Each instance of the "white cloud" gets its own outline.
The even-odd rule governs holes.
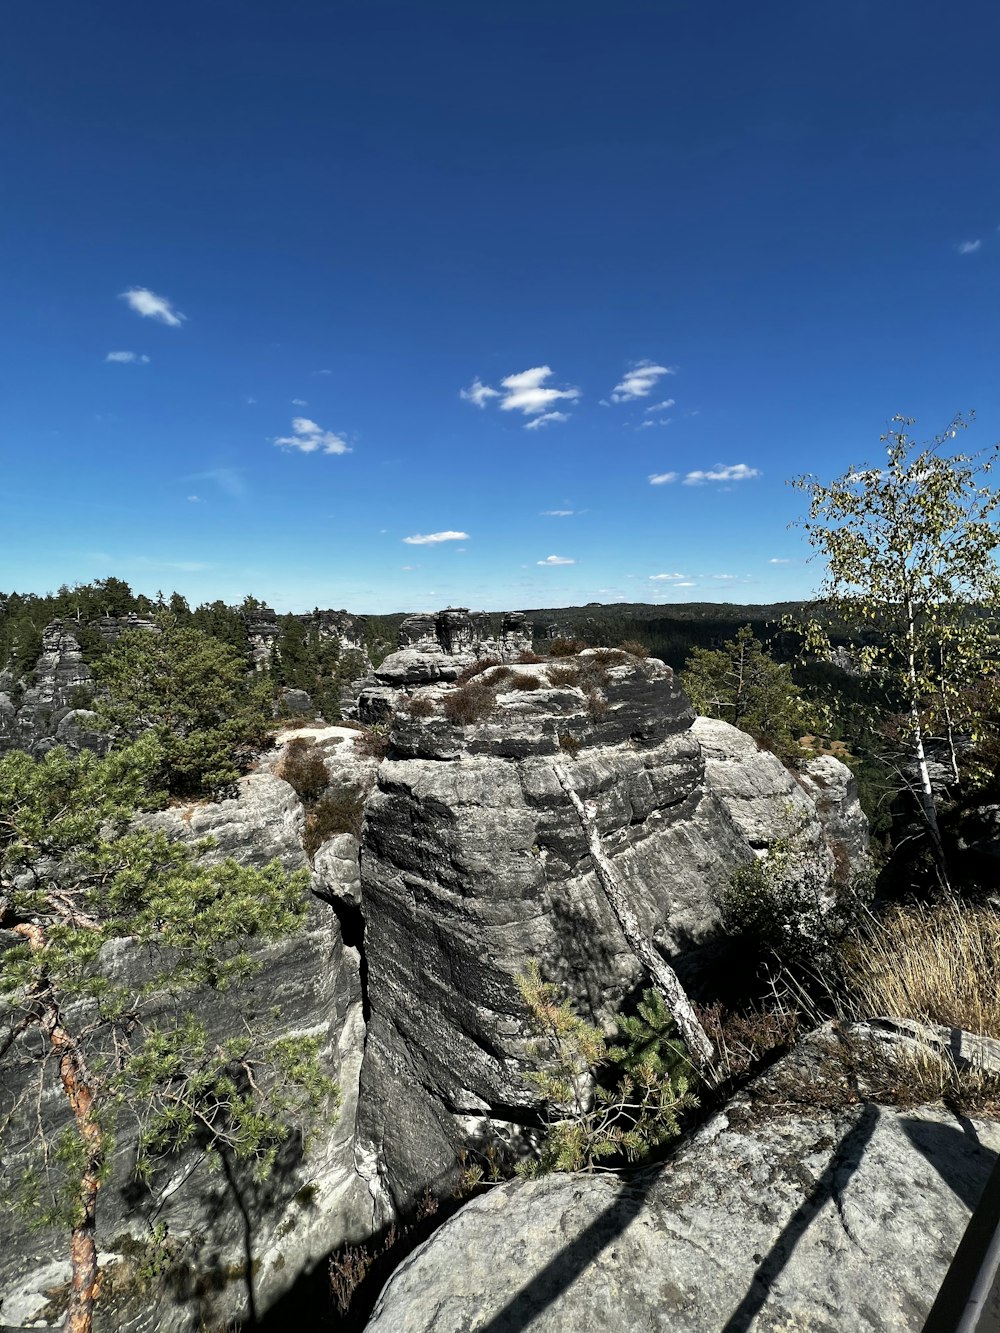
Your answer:
[[[576,563],[575,559],[562,557],[555,555],[551,555],[546,558],[536,562],[537,565],[546,567],[572,565]]]
[[[194,503],[200,502],[200,496],[192,494],[187,497],[188,501]]]
[[[573,516],[576,511],[565,509],[555,509],[557,510],[541,511],[541,516],[551,516],[560,517]]]
[[[697,470],[688,472],[684,479],[684,485],[699,485],[707,483],[732,482],[755,478],[761,475],[760,470],[741,463],[734,465],[717,465],[711,470]]]
[[[332,371],[327,368],[322,368],[311,373],[318,376],[324,376],[324,377],[332,375]]]
[[[286,449],[297,449],[304,453],[321,452],[327,454],[341,455],[351,451],[345,440],[334,432],[322,429],[318,424],[308,418],[297,417],[292,420],[292,436],[278,437],[272,441],[275,446]]]
[[[483,408],[489,399],[499,397],[498,391],[484,384],[476,377],[469,389],[461,389],[460,396],[463,400],[471,402],[478,407]]]
[[[545,386],[545,382],[554,374],[548,365],[533,368],[504,378],[500,383],[505,391],[500,404],[501,411],[517,410],[529,416],[546,411],[552,403],[561,400],[574,401],[580,397],[580,392],[577,388],[557,389]]]
[[[293,406],[302,407],[308,406],[308,401],[298,398],[294,398],[290,401]]]
[[[672,483],[677,479],[678,473],[674,471],[670,471],[658,474],[650,474],[648,480],[651,485],[660,485]]]
[[[148,364],[150,360],[149,356],[129,351],[112,351],[107,354],[105,358],[105,362],[125,364]]]
[[[680,573],[660,573],[649,576],[650,581],[676,581],[686,577]]]
[[[685,581],[674,584],[675,587],[692,588],[697,586],[697,583],[692,581]]]
[[[400,567],[402,571],[411,571],[415,570],[418,566],[410,565],[405,565]]]
[[[561,400],[574,401],[580,397],[580,391],[572,387],[560,389],[545,385],[553,373],[549,366],[540,366],[502,378],[500,391],[484,384],[477,377],[469,388],[460,391],[461,397],[482,409],[490,399],[499,399],[499,409],[506,411],[519,411],[527,416],[540,418],[527,424],[530,429],[550,421],[566,421],[566,413],[550,410],[553,404]]]
[[[566,422],[569,418],[567,413],[559,411],[550,411],[536,417],[526,423],[525,429],[536,429],[550,422]]]
[[[736,579],[735,575],[728,573],[721,574],[713,574],[711,577],[715,580],[729,581]]]
[[[252,396],[245,399],[246,405],[257,405],[257,399]]]
[[[650,406],[645,409],[646,415],[662,411],[668,410],[676,405],[676,400],[672,398],[668,398],[659,403]]]
[[[611,394],[611,402],[616,403],[628,402],[640,398],[647,397],[658,381],[663,376],[676,374],[676,367],[662,366],[648,360],[644,360],[635,364],[615,387]]]
[[[179,327],[187,316],[175,311],[169,299],[160,296],[145,288],[131,288],[119,294],[135,312],[144,317],[152,318],[173,327]]]
[[[448,530],[430,534],[415,534],[402,539],[404,543],[414,545],[438,544],[445,541],[469,540],[469,533]]]
[[[977,252],[981,248],[982,244],[981,238],[962,242],[956,247],[959,254],[964,255]]]
[[[769,563],[773,565],[786,565],[793,562],[787,558],[770,558]]]

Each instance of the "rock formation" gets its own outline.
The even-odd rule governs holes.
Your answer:
[[[58,744],[66,744],[70,749],[99,748],[100,741],[87,725],[92,715],[79,708],[79,699],[90,692],[94,678],[83,660],[73,621],[54,620],[48,625],[42,635],[42,652],[26,682],[14,681],[8,673],[0,673],[0,754],[13,749],[23,749],[37,756]]]
[[[389,751],[367,810],[360,865],[371,1014],[363,1073],[357,1151],[383,1220],[450,1175],[458,1148],[478,1134],[532,1120],[538,1097],[525,1083],[525,1036],[516,977],[534,957],[546,978],[560,981],[582,1013],[603,1023],[650,980],[625,938],[596,876],[584,828],[558,777],[557,764],[568,768],[581,801],[592,803],[605,854],[623,885],[646,938],[684,978],[695,978],[717,950],[721,896],[734,869],[794,832],[802,852],[833,871],[836,859],[828,833],[808,795],[775,758],[728,724],[694,720],[690,705],[663,663],[595,650],[562,661],[487,667],[471,682],[490,702],[484,717],[464,725],[449,721],[449,700],[472,686],[453,683],[473,654],[512,661],[503,639],[477,644],[446,636],[447,620],[417,625],[421,636],[391,657],[358,690],[360,717],[395,716]]]
[[[581,1329],[614,1329],[620,1333],[717,1333],[721,1330],[868,1330],[872,1333],[919,1333],[1000,1148],[1000,1123],[956,1116],[937,1106],[895,1107],[880,1100],[878,1086],[858,1085],[856,1052],[844,1060],[843,1045],[854,1035],[821,1030],[700,1128],[665,1165],[629,1177],[562,1175],[501,1185],[468,1204],[396,1270],[376,1307],[368,1333],[464,1333],[477,1329],[575,1333]]]

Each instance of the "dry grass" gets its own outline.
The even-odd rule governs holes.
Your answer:
[[[547,669],[548,681],[555,687],[565,686],[574,687],[579,685],[581,680],[581,673],[578,667],[571,665],[553,665]]]
[[[550,657],[565,657],[578,655],[587,645],[580,639],[560,637],[550,641],[548,648]]]
[[[645,659],[650,656],[650,648],[638,640],[626,640],[618,646],[620,651],[636,658]]]
[[[317,800],[329,784],[329,776],[324,763],[322,751],[317,748],[313,742],[304,738],[295,738],[288,743],[276,770],[277,776],[288,782],[304,802],[309,803]]]
[[[509,691],[534,691],[544,687],[545,682],[530,673],[513,673],[504,688]]]
[[[477,659],[461,671],[456,678],[456,684],[461,685],[465,684],[490,668],[501,665],[501,659],[495,656],[490,656]]]
[[[881,919],[867,918],[844,950],[850,1017],[893,1016],[949,1026],[1000,1039],[1000,985],[997,978],[1000,955],[1000,913],[990,908],[949,906],[896,908]]]
[[[496,704],[496,697],[493,690],[487,685],[475,679],[461,686],[452,693],[446,696],[443,702],[443,712],[449,721],[457,725],[466,725],[484,720],[494,711]]]

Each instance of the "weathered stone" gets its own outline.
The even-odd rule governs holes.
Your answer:
[[[341,1109],[316,1125],[308,1153],[303,1157],[301,1136],[293,1134],[267,1182],[251,1182],[249,1172],[237,1167],[230,1180],[193,1151],[179,1158],[145,1191],[129,1178],[138,1126],[124,1122],[119,1130],[112,1178],[102,1188],[99,1210],[99,1240],[108,1296],[99,1308],[98,1330],[183,1332],[246,1317],[246,1254],[249,1246],[257,1309],[266,1309],[333,1246],[371,1234],[374,1210],[368,1188],[355,1169],[353,1137],[364,1037],[359,953],[344,945],[337,916],[327,904],[313,898],[304,930],[258,952],[259,971],[231,993],[193,993],[185,1001],[219,1042],[243,1032],[243,1013],[279,1014],[281,1035],[308,1034],[322,1037],[324,1064],[342,1092]],[[144,817],[143,823],[184,839],[215,838],[205,860],[216,863],[231,854],[242,863],[260,867],[277,858],[288,871],[308,865],[300,840],[304,814],[292,787],[269,772],[257,772],[239,781],[236,798],[172,809]],[[23,1324],[48,1303],[44,1290],[65,1280],[69,1267],[59,1256],[53,1266],[53,1236],[29,1233],[9,1210],[0,1214],[0,1298],[6,1320],[15,1309]],[[181,1262],[160,1288],[129,1292],[122,1257],[146,1240],[153,1220],[167,1225],[171,1239],[181,1245]],[[22,1059],[6,1069],[0,1100],[0,1117],[25,1098],[35,1107],[35,1060],[26,1035]],[[66,1122],[67,1106],[50,1067],[39,1105],[47,1134],[53,1137]],[[142,982],[145,959],[120,942],[102,957],[102,967]],[[20,1140],[8,1138],[10,1168],[15,1171],[35,1125],[31,1117],[21,1120]]]
[[[358,1141],[383,1218],[447,1176],[476,1116],[516,1120],[537,1104],[537,1093],[523,1080],[526,1052],[523,1005],[514,979],[534,957],[546,977],[562,982],[579,1010],[603,1023],[645,979],[594,874],[584,830],[554,771],[555,756],[571,765],[574,788],[594,809],[605,852],[625,888],[642,929],[683,977],[691,978],[718,947],[721,896],[734,869],[795,829],[806,852],[831,861],[812,803],[775,758],[732,727],[692,725],[691,707],[662,662],[630,660],[610,665],[597,702],[576,687],[499,693],[495,711],[467,727],[398,715],[366,814],[362,851],[362,888],[371,1006]],[[427,691],[443,703],[450,687],[438,684]],[[545,667],[524,665],[523,671],[544,674]]]
[[[800,1052],[790,1076],[781,1065],[697,1132],[667,1164],[623,1181],[610,1176],[562,1175],[498,1186],[467,1205],[398,1268],[376,1306],[368,1333],[472,1333],[478,1329],[498,1333],[571,1333],[588,1328],[633,1332],[706,1333],[731,1330],[899,1333],[920,1330],[1000,1148],[1000,1125],[993,1121],[954,1116],[938,1105],[901,1109],[853,1099],[846,1080],[832,1105],[824,1066],[830,1035]]]
[[[352,834],[336,834],[324,843],[315,854],[313,862],[313,890],[319,896],[329,901],[361,907],[361,883],[359,857],[359,842]]]
[[[860,870],[869,864],[869,833],[868,822],[860,807],[856,777],[847,766],[832,756],[824,755],[805,761],[797,777],[799,782],[810,798],[836,854],[846,862]]]

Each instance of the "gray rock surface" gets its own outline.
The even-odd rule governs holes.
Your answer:
[[[200,1327],[217,1327],[246,1315],[246,1249],[249,1237],[257,1309],[267,1308],[334,1245],[366,1237],[372,1231],[373,1211],[369,1191],[355,1170],[353,1139],[364,1038],[359,954],[344,946],[337,917],[329,905],[313,898],[305,930],[260,952],[261,970],[236,992],[190,997],[191,1007],[219,1041],[242,1030],[242,1012],[278,1012],[282,1032],[322,1036],[325,1067],[341,1088],[342,1105],[316,1124],[309,1150],[303,1157],[300,1139],[294,1134],[269,1180],[261,1186],[237,1174],[232,1182],[193,1152],[179,1158],[148,1194],[131,1184],[128,1170],[135,1146],[135,1126],[124,1125],[118,1135],[113,1175],[101,1191],[99,1243],[112,1296],[102,1308],[98,1330],[164,1330],[180,1333]],[[267,771],[241,779],[235,799],[174,808],[144,819],[176,837],[216,839],[205,859],[215,862],[232,855],[247,865],[262,866],[277,858],[288,871],[308,866],[301,842],[303,810],[291,786]],[[57,1234],[32,1235],[12,1210],[0,1210],[0,1306],[6,1323],[25,1323],[49,1302],[47,1292],[66,1280],[65,1244]],[[114,1286],[124,1252],[146,1239],[153,1220],[167,1225],[171,1239],[181,1244],[181,1260],[169,1276],[155,1309],[150,1307],[151,1293],[129,1293],[127,1282]],[[0,1116],[23,1096],[34,1104],[33,1061],[28,1057],[12,1076],[7,1065],[0,1101]],[[42,1088],[41,1111],[51,1134],[65,1121],[65,1099],[50,1080]],[[120,946],[104,965],[142,976],[143,961]],[[6,1167],[17,1171],[16,1144]]]
[[[719,901],[733,871],[795,827],[805,851],[833,866],[821,822],[807,796],[775,758],[727,724],[694,724],[690,705],[663,663],[585,653],[573,661],[591,678],[541,690],[512,690],[495,669],[482,679],[496,682],[496,707],[477,723],[453,726],[440,711],[455,687],[439,683],[421,687],[437,711],[427,719],[399,712],[366,814],[360,859],[371,1008],[358,1128],[358,1154],[383,1220],[450,1177],[457,1150],[491,1120],[518,1124],[536,1107],[537,1094],[524,1080],[526,1048],[523,1008],[515,978],[534,957],[546,978],[561,982],[579,1011],[603,1024],[647,981],[593,872],[584,830],[552,767],[556,756],[566,763],[579,796],[593,804],[604,847],[646,935],[685,979],[693,978],[718,949]],[[548,666],[525,666],[516,671],[543,677]]]
[[[562,1175],[501,1185],[468,1204],[401,1265],[381,1295],[367,1333],[577,1333],[582,1329],[614,1329],[618,1333],[750,1333],[898,1333],[919,1332],[1000,1149],[1000,1123],[950,1114],[939,1106],[893,1107],[858,1099],[841,1069],[830,1073],[831,1037],[822,1033],[703,1126],[665,1166],[636,1174],[627,1182],[611,1176]]]
[[[58,744],[67,745],[69,749],[90,748],[101,750],[104,739],[68,720],[80,690],[90,690],[93,682],[92,673],[83,661],[79,643],[73,631],[73,622],[56,620],[48,625],[42,635],[42,651],[36,664],[25,680],[17,702],[11,693],[0,694],[0,754],[13,749],[22,749],[39,756]],[[16,683],[10,680],[8,690],[17,689]]]
[[[842,858],[858,869],[868,868],[869,860],[868,842],[869,836],[868,822],[860,808],[856,778],[848,767],[833,756],[823,755],[806,761],[798,776],[799,783],[810,798],[830,840]]]

